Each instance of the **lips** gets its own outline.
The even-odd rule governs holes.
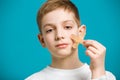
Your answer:
[[[57,44],[56,47],[59,48],[65,48],[69,45],[67,43],[63,43],[61,44]]]

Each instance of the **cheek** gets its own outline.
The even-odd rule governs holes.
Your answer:
[[[79,34],[78,30],[74,29],[75,30],[71,30],[71,31],[66,33],[65,36],[67,40],[65,40],[71,43],[73,42],[71,38],[71,36],[72,34],[79,35]]]
[[[54,42],[54,36],[50,35],[48,37],[48,35],[44,37],[44,39],[46,46],[49,46],[54,44],[51,42]]]
[[[70,32],[67,32],[67,35],[70,36],[73,34],[78,35],[79,33],[78,28],[73,28],[75,29],[70,30]]]

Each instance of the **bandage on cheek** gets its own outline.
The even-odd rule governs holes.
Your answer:
[[[73,46],[71,47],[76,48],[77,48],[79,44],[83,44],[83,41],[86,34],[86,30],[84,31],[79,35],[72,34],[71,37],[71,38],[74,42]],[[85,26],[86,25],[81,25],[81,27]]]
[[[74,42],[73,46],[71,47],[76,48],[77,48],[79,44],[82,44],[83,42],[83,37],[81,36],[77,36],[73,34],[72,33],[71,38]]]
[[[71,38],[74,42],[73,46],[71,47],[76,48],[77,48],[79,44],[83,44],[84,37],[86,33],[82,33],[82,34],[78,36],[73,34],[72,33]]]

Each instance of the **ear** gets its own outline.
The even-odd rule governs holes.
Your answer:
[[[85,25],[81,25],[79,28],[79,37],[80,35],[83,40],[86,34],[86,26]]]
[[[47,47],[45,45],[44,39],[42,35],[43,34],[38,34],[38,38],[40,42],[43,47]]]

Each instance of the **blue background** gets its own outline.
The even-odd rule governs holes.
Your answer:
[[[27,77],[33,73],[38,71],[42,69],[51,62],[51,57],[47,49],[42,47],[39,42],[37,38],[37,34],[39,33],[36,21],[36,16],[37,12],[41,5],[46,0],[0,0],[0,80],[22,80]],[[120,42],[119,44],[120,38],[120,0],[71,0],[75,3],[79,10],[82,23],[82,24],[86,24],[87,28],[87,34],[85,38],[88,39],[94,39],[100,42],[105,45],[107,49],[106,58],[106,70],[108,70],[112,72],[117,78],[117,80],[120,79],[120,47],[119,49]],[[79,52],[80,52],[80,57],[83,62],[87,62],[89,65],[89,57],[86,57],[85,53],[84,55],[85,49],[84,47],[80,45],[79,48],[81,48]]]

